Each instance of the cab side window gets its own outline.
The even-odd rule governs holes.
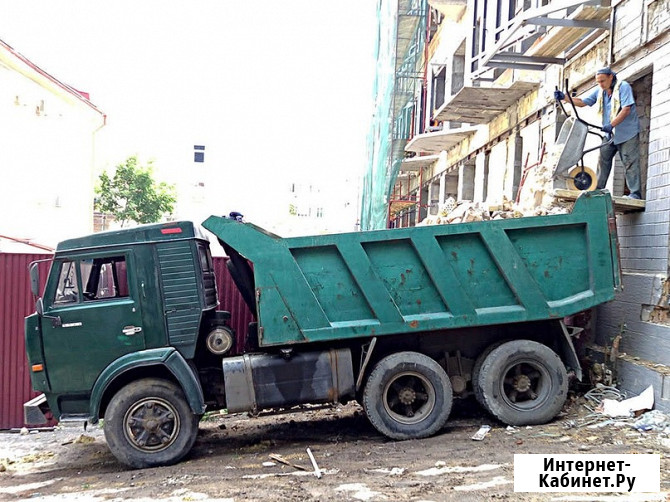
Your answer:
[[[73,261],[66,261],[61,264],[59,278],[57,287],[53,302],[54,305],[59,305],[75,303],[79,301],[79,288],[76,270],[76,263]]]
[[[211,253],[208,247],[202,245],[198,245],[198,251],[200,264],[202,272],[211,272],[214,270],[212,258]]]
[[[125,256],[115,256],[111,257],[98,258],[81,261],[81,267],[82,281],[85,285],[84,294],[84,301],[90,301],[104,299],[123,298],[129,296],[126,261]]]

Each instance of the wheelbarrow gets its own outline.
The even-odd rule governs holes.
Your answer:
[[[597,176],[593,170],[584,166],[583,158],[585,154],[599,149],[613,142],[612,134],[602,134],[595,131],[603,131],[602,127],[587,122],[580,118],[568,88],[568,83],[566,79],[565,86],[566,90],[565,94],[569,99],[575,115],[567,117],[560,130],[556,142],[556,149],[560,147],[561,151],[553,171],[553,178],[562,178],[566,180],[569,188],[582,191],[595,190],[597,183]],[[601,144],[592,148],[584,149],[588,134],[597,135],[601,140]],[[568,116],[562,102],[558,101],[563,113]]]

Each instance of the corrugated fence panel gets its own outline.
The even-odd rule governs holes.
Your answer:
[[[23,403],[36,395],[31,388],[25,352],[24,333],[24,317],[34,311],[34,304],[30,288],[28,269],[30,262],[42,259],[48,259],[52,255],[36,254],[22,254],[0,253],[0,430],[23,426]],[[40,276],[43,281],[46,277],[49,264],[45,263],[40,268]]]
[[[51,258],[49,254],[22,254],[0,253],[0,429],[14,428],[23,426],[23,403],[37,395],[31,388],[25,352],[24,331],[24,317],[34,311],[34,303],[30,289],[28,266],[33,261]],[[226,267],[227,258],[216,257],[214,261],[220,309],[229,311],[231,315],[230,323],[236,334],[236,344],[235,353],[242,353],[249,324],[254,319],[232,279]],[[49,263],[43,263],[40,267],[41,291],[48,273]]]

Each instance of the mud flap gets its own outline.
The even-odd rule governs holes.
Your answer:
[[[581,366],[573,343],[572,342],[572,336],[582,330],[581,328],[567,327],[562,319],[560,322],[561,334],[557,340],[560,351],[560,355],[566,367],[573,370],[577,379],[581,382],[583,375]]]

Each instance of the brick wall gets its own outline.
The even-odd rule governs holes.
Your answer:
[[[642,40],[645,21],[645,13],[640,0],[629,0],[620,3],[615,9],[614,22],[614,28],[612,34],[614,42],[614,56],[615,60],[621,59],[639,46]]]
[[[641,136],[642,149],[643,193],[647,199],[645,212],[617,215],[624,289],[615,301],[597,308],[596,341],[599,345],[610,345],[614,337],[621,335],[620,350],[642,361],[628,359],[617,364],[618,378],[622,389],[630,394],[638,393],[650,384],[654,385],[657,409],[670,410],[670,377],[657,369],[658,365],[670,366],[670,326],[666,321],[657,323],[653,316],[655,310],[668,308],[668,300],[662,291],[669,277],[670,219],[670,40],[668,34],[670,0],[657,0],[650,2],[628,0],[617,5],[615,14],[614,47],[614,65],[621,76],[633,85],[643,132]],[[623,173],[615,165],[614,194],[620,194],[623,187]]]
[[[640,100],[640,108],[643,114],[641,124],[648,127],[641,136],[642,142],[648,145],[641,150],[646,180],[646,212],[622,215],[618,218],[622,265],[625,272],[668,274],[668,246],[670,242],[670,142],[668,138],[670,129],[670,92],[668,84],[670,80],[670,44],[664,44],[649,56],[649,65],[653,72],[640,79],[635,85],[638,90],[636,98]],[[652,92],[643,92],[645,84]]]

